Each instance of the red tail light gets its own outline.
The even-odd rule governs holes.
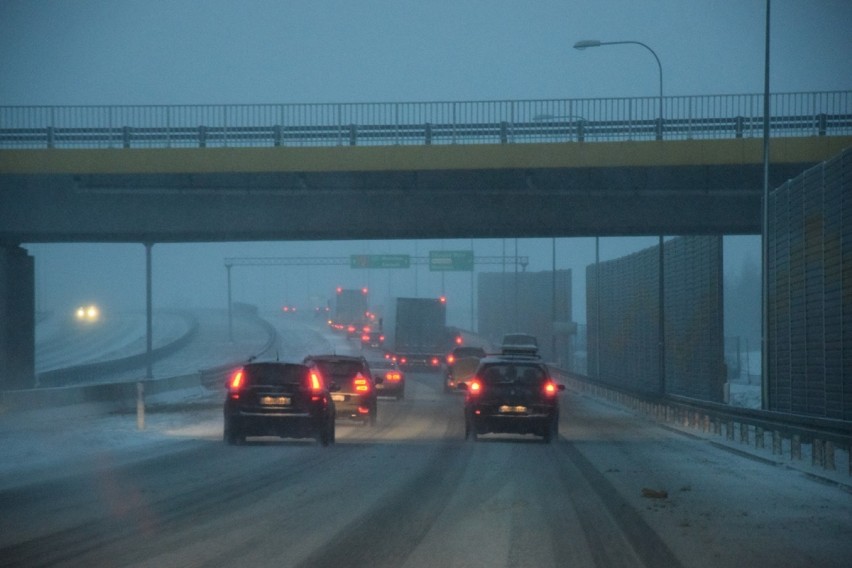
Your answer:
[[[229,394],[230,398],[235,399],[239,399],[240,396],[239,391],[242,386],[244,378],[244,373],[243,369],[239,369],[241,370],[236,371],[232,377],[229,386]]]
[[[353,382],[354,386],[356,392],[360,392],[362,393],[369,392],[370,388],[369,381],[365,378],[359,373],[355,378]]]
[[[547,380],[544,385],[544,394],[551,397],[556,395],[558,391],[556,384],[553,381]]]
[[[315,371],[311,371],[309,379],[310,383],[311,399],[313,401],[318,401],[322,399],[322,394],[324,386],[322,379],[319,374]]]
[[[399,362],[404,365],[405,364],[407,363],[407,358],[403,357],[402,357]]]
[[[368,334],[365,334],[361,336],[361,341],[364,343],[368,343],[370,338]]]
[[[475,379],[469,383],[468,388],[468,392],[472,395],[477,395],[481,394],[482,390],[482,384],[479,380]]]
[[[399,372],[395,371],[389,371],[386,375],[386,380],[390,382],[399,382],[401,379],[401,375]]]
[[[310,374],[310,387],[312,392],[321,392],[323,389],[323,384],[322,380],[318,374],[314,370]]]
[[[434,366],[438,366],[440,363],[440,361],[438,357],[433,357],[431,360],[431,365]]]
[[[447,357],[447,362],[448,364],[452,364],[455,362],[455,358],[454,355],[450,354]]]
[[[463,343],[463,337],[461,336],[456,336],[455,341],[456,344],[458,345],[462,345]]]

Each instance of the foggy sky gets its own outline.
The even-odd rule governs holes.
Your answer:
[[[579,52],[570,46],[583,39],[643,41],[656,51],[663,67],[665,96],[763,92],[765,2],[756,0],[559,0],[428,0],[225,1],[221,0],[89,0],[63,1],[2,0],[0,8],[0,105],[83,105],[422,101],[657,96],[658,71],[651,54],[637,46],[605,46]],[[776,92],[846,90],[852,87],[852,3],[847,0],[775,0],[772,4],[771,89]],[[421,242],[241,243],[198,245],[161,244],[154,247],[154,305],[223,306],[226,300],[224,258],[236,256],[331,256],[395,252],[425,255],[433,249],[470,250],[470,240]],[[96,301],[122,308],[144,309],[144,248],[140,245],[27,245],[36,258],[37,302],[42,310],[69,310],[83,301]],[[414,290],[414,272],[301,269],[235,269],[233,299],[264,304],[312,302],[339,284],[369,285],[377,290]],[[584,320],[584,269],[594,258],[594,239],[559,239],[557,267],[574,270],[574,316]],[[726,239],[726,270],[735,273],[759,257],[759,239]],[[518,254],[532,257],[528,271],[551,270],[551,239],[520,240]],[[656,244],[655,237],[635,240],[601,239],[603,260]],[[443,285],[465,305],[460,324],[469,319],[469,273],[446,274]],[[441,276],[418,270],[418,295],[435,295],[441,292]],[[476,255],[501,255],[502,240],[475,241]],[[514,239],[506,239],[508,254],[514,254]]]
[[[0,96],[1,105],[271,103],[364,102],[649,96],[658,94],[657,66],[650,54],[639,46],[608,46],[580,51],[570,48],[578,39],[635,40],[648,44],[662,60],[665,95],[697,95],[763,92],[765,4],[762,0],[370,0],[273,0],[240,2],[220,0],[3,0],[0,4]],[[846,0],[775,0],[772,4],[771,87],[778,92],[849,89],[852,66],[852,4]]]

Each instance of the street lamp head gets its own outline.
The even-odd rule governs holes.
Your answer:
[[[573,47],[576,49],[581,50],[591,47],[598,47],[601,45],[601,41],[597,40],[583,40],[575,43]]]

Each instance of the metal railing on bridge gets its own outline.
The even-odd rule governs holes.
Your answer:
[[[751,138],[763,137],[763,94],[664,97],[663,117],[659,116],[659,97],[499,101],[216,105],[57,106],[0,106],[0,149],[27,148],[161,148],[200,147],[351,146],[526,143],[539,142],[577,142]],[[771,94],[770,128],[772,137],[840,136],[852,134],[852,91]]]

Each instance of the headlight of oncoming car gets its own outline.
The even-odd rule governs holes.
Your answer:
[[[84,322],[93,322],[97,321],[100,317],[100,311],[98,307],[93,304],[88,305],[79,306],[76,311],[76,320]]]

